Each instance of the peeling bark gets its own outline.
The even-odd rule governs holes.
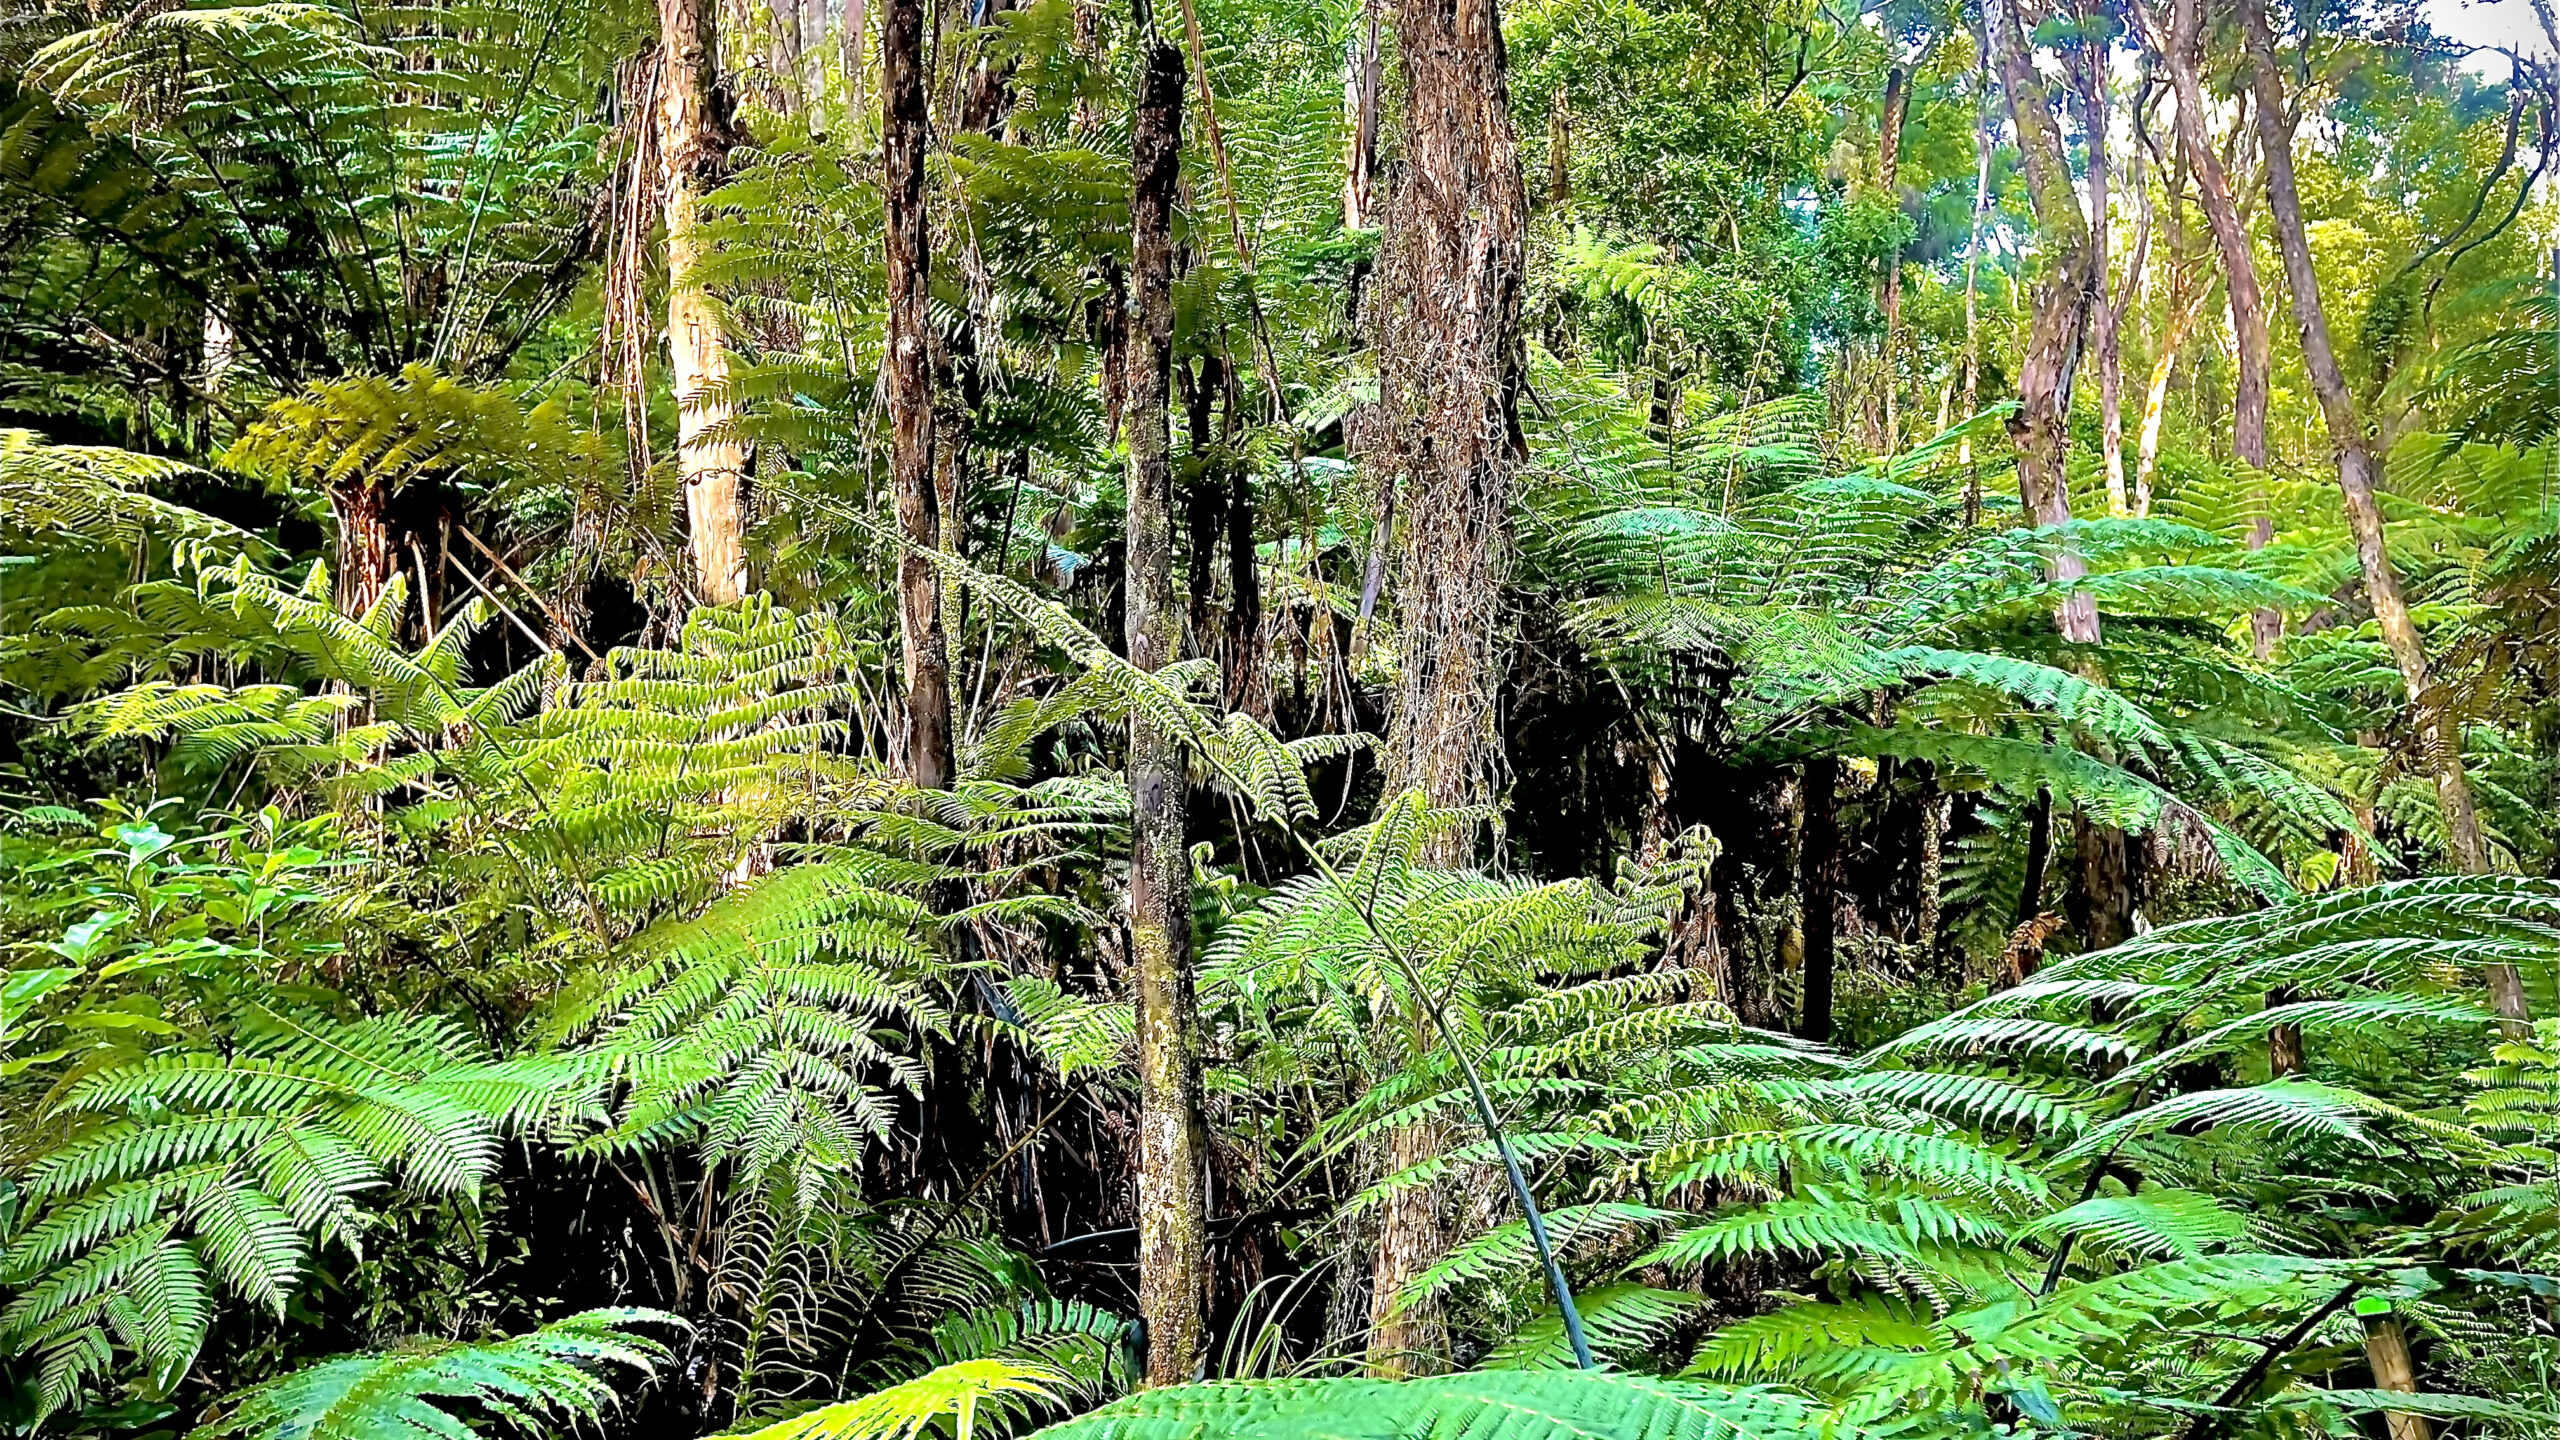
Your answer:
[[[733,602],[746,594],[748,576],[743,547],[744,446],[723,433],[736,419],[725,338],[716,309],[696,277],[710,250],[701,233],[703,198],[720,183],[736,140],[726,92],[718,82],[715,0],[659,0],[663,60],[658,115],[669,273],[668,336],[673,387],[679,408],[679,455],[696,583],[703,600],[716,604]]]
[[[2073,382],[2105,279],[2098,249],[2075,192],[2050,101],[2035,69],[2013,0],[2000,0],[1987,14],[1992,55],[2002,77],[2040,237],[2048,250],[2031,306],[2031,325],[2018,380],[2020,408],[2007,425],[2018,454],[2021,503],[2033,525],[2048,528],[2071,520],[2065,468],[2069,444],[2068,420]],[[2101,639],[2095,599],[2082,592],[2057,606],[2056,625],[2066,640],[2087,645]],[[2047,565],[2051,580],[2064,584],[2087,575],[2086,562],[2074,549],[2064,545]]]

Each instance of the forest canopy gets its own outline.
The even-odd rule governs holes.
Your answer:
[[[2560,13],[2546,0],[1535,0],[0,0],[0,1432],[49,1440],[505,1440],[573,1434],[809,1440],[1581,1440],[2541,1440],[2560,1431],[2560,298]]]

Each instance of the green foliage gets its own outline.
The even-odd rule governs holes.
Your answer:
[[[1345,1379],[1215,1383],[1148,1391],[1041,1432],[1049,1440],[1139,1440],[1159,1436],[1359,1437],[1363,1440],[1412,1440],[1445,1435],[1490,1440],[1531,1440],[1599,1433],[1659,1436],[1669,1440],[1765,1440],[1816,1432],[1857,1436],[1856,1427],[1827,1425],[1816,1409],[1797,1397],[1766,1389],[1730,1389],[1607,1372],[1494,1371],[1401,1382]]]
[[[633,1332],[635,1327],[682,1327],[676,1317],[645,1309],[587,1311],[510,1339],[470,1344],[424,1341],[388,1353],[351,1356],[302,1369],[225,1398],[192,1435],[204,1440],[377,1440],[425,1434],[444,1440],[468,1440],[476,1431],[456,1414],[456,1402],[522,1431],[537,1432],[566,1423],[600,1421],[617,1406],[627,1386],[650,1379],[675,1358],[665,1344]]]

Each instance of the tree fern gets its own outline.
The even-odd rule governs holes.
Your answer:
[[[352,1355],[300,1369],[221,1399],[191,1435],[197,1440],[385,1440],[423,1434],[446,1440],[467,1440],[476,1432],[463,1416],[485,1416],[520,1431],[538,1433],[578,1420],[599,1421],[622,1400],[625,1389],[650,1380],[675,1357],[663,1343],[632,1331],[643,1327],[682,1328],[678,1318],[648,1309],[588,1311],[509,1339],[477,1343],[423,1340],[385,1353]]]

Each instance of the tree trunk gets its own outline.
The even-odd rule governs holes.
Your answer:
[[[1147,1382],[1156,1387],[1192,1380],[1204,1337],[1206,1139],[1199,1113],[1200,1050],[1191,961],[1191,883],[1186,838],[1185,761],[1175,736],[1133,710],[1128,757],[1132,826],[1128,911],[1138,983],[1138,1045],[1142,1108],[1139,1167],[1139,1304],[1148,1328]],[[1172,529],[1173,488],[1168,409],[1173,333],[1173,216],[1178,190],[1185,66],[1181,48],[1149,33],[1133,128],[1130,292],[1133,311],[1127,373],[1128,490],[1125,639],[1131,664],[1153,673],[1179,660],[1183,626],[1174,583]]]
[[[715,604],[735,602],[747,592],[747,572],[743,549],[744,447],[721,433],[735,420],[725,339],[716,310],[696,277],[709,252],[701,231],[703,198],[719,184],[736,140],[726,92],[718,80],[715,0],[660,0],[662,63],[658,108],[669,270],[668,334],[673,387],[679,407],[679,454],[696,582],[703,600]]]
[[[1838,904],[1841,864],[1837,809],[1839,762],[1832,756],[1814,756],[1804,762],[1802,774],[1802,819],[1799,852],[1799,895],[1802,912],[1803,946],[1802,1004],[1798,1032],[1805,1039],[1825,1043],[1832,1037]]]
[[[1257,508],[1250,470],[1244,464],[1231,464],[1227,511],[1227,547],[1230,591],[1225,652],[1225,696],[1227,707],[1267,722],[1272,718],[1269,657],[1265,648],[1263,615],[1257,558]]]
[[[2365,1348],[2377,1389],[2413,1394],[2418,1390],[2413,1361],[2404,1330],[2396,1316],[2385,1316],[2367,1321],[2365,1329]],[[2389,1440],[2431,1440],[2432,1428],[2425,1417],[2410,1413],[2393,1411],[2385,1413]]]
[[[2028,924],[2043,914],[2044,892],[2050,860],[2052,829],[2052,797],[2049,789],[2039,788],[2030,810],[2023,882],[2013,921],[2018,925]]]
[[[1344,78],[1346,115],[1349,122],[1348,150],[1343,198],[1343,221],[1346,231],[1367,227],[1372,207],[1381,78],[1379,48],[1381,0],[1366,0],[1362,38],[1347,47]]]
[[[337,610],[350,619],[361,618],[383,595],[398,564],[390,528],[388,496],[380,484],[360,476],[329,485],[329,501],[337,529],[333,583]]]
[[[2132,936],[2133,880],[2130,848],[2123,830],[2091,821],[2083,810],[2074,808],[2074,852],[2080,879],[2073,896],[2074,920],[2088,950],[2106,949],[2123,943]]]
[[[2332,346],[2291,163],[2292,127],[2263,0],[2240,0],[2240,14],[2250,55],[2254,97],[2271,217],[2283,259],[2306,367],[2335,452],[2345,512],[2363,573],[2369,602],[2419,723],[2421,744],[2432,765],[2451,856],[2464,873],[2485,873],[2489,863],[2461,756],[2459,731],[2432,687],[2423,641],[2411,617],[2388,551],[2376,494],[2380,456],[2359,415]],[[2489,987],[2500,1012],[2511,1024],[2524,1021],[2523,998],[2512,967],[2490,967]]]
[[[1501,599],[1511,557],[1510,492],[1513,469],[1526,450],[1518,419],[1527,203],[1509,110],[1505,57],[1496,0],[1399,0],[1395,20],[1406,104],[1402,163],[1389,197],[1375,311],[1380,394],[1361,454],[1403,527],[1397,588],[1401,673],[1382,766],[1390,792],[1419,789],[1435,807],[1489,805],[1500,765],[1496,704],[1503,660]],[[1380,1374],[1403,1374],[1446,1349],[1436,1308],[1389,1313],[1396,1295],[1442,1248],[1436,1187],[1417,1185],[1387,1201],[1372,1276],[1371,1369]],[[1436,1128],[1406,1127],[1391,1138],[1398,1168],[1438,1149]],[[1473,859],[1475,836],[1462,829],[1434,841],[1424,863],[1457,866]]]
[[[2151,370],[2137,443],[2137,455],[2133,481],[2133,509],[2137,516],[2148,516],[2152,499],[2152,478],[2156,468],[2166,402],[2177,356],[2203,312],[2201,295],[2195,304],[2173,314],[2168,331],[2162,339]]]
[[[1965,329],[1963,383],[1963,414],[1968,421],[1978,412],[1981,350],[1979,318],[1978,283],[1982,225],[1989,203],[1994,128],[1988,51],[1978,29],[1977,38],[1979,99],[1977,105],[1977,176],[1966,251],[1964,303]],[[1959,463],[1967,468],[1964,514],[1964,526],[1969,530],[1981,523],[1980,476],[1970,435],[1959,444]]]
[[[935,481],[935,424],[930,323],[927,219],[923,189],[927,118],[923,70],[924,0],[885,0],[881,38],[884,234],[887,287],[887,388],[892,434],[892,481],[901,533],[911,547],[941,547],[941,509]],[[898,581],[908,719],[906,774],[911,783],[926,789],[948,788],[953,770],[948,658],[938,573],[929,560],[908,550],[899,557]]]
[[[2039,234],[2047,250],[2031,309],[2031,326],[2019,376],[2020,409],[2007,424],[2018,454],[2021,504],[2037,527],[2061,526],[2071,519],[2066,471],[2071,393],[2093,310],[2105,281],[2098,250],[2074,189],[2051,104],[2037,75],[2015,7],[2018,0],[1998,0],[1987,17],[1993,56],[2002,76]],[[2101,639],[2094,598],[2080,592],[2057,606],[2056,623],[2065,640],[2088,645]],[[2062,546],[2048,565],[2055,583],[2074,582],[2087,574],[2085,561],[2072,547]]]
[[[869,0],[844,0],[839,41],[840,63],[846,98],[846,115],[850,125],[867,110],[867,52],[869,29]]]
[[[1880,305],[1883,321],[1879,381],[1882,392],[1882,429],[1880,454],[1892,455],[1900,446],[1898,346],[1902,305],[1902,251],[1899,244],[1881,260]],[[1898,173],[1900,144],[1909,102],[1908,68],[1898,63],[1888,67],[1881,111],[1879,134],[1879,172],[1882,197],[1899,211]]]
[[[2076,46],[2076,72],[2088,152],[2086,176],[2099,286],[2092,310],[2092,343],[2100,380],[2102,455],[2108,490],[2110,516],[2121,518],[2131,513],[2123,456],[2121,309],[2112,291],[2111,233],[2112,211],[2111,103],[2108,90],[2108,41],[2090,36],[2105,33],[2105,16],[2083,0],[2083,34]],[[2138,274],[2143,260],[2141,239],[2137,238],[2129,274]],[[2141,184],[2137,154],[2134,184]]]
[[[1520,326],[1525,270],[1526,195],[1509,111],[1504,49],[1496,0],[1402,0],[1395,17],[1405,89],[1404,161],[1389,202],[1377,318],[1379,394],[1366,461],[1398,490],[1403,536],[1398,592],[1402,668],[1384,761],[1390,791],[1420,788],[1435,807],[1489,805],[1501,764],[1496,704],[1504,657],[1502,594],[1511,559],[1510,497],[1513,470],[1526,451],[1517,413],[1523,365]],[[1473,836],[1457,832],[1436,843],[1427,861],[1447,865],[1472,859]]]
[[[2179,146],[2197,183],[2197,194],[2220,255],[2237,359],[2233,397],[2233,454],[2254,471],[2265,471],[2268,461],[2266,429],[2270,387],[2271,341],[2254,256],[2228,172],[2214,150],[2205,127],[2206,105],[2201,85],[2202,0],[2173,0],[2169,28],[2163,33],[2147,0],[2134,0],[2138,20],[2170,76],[2177,102],[2176,132]],[[2271,655],[2282,632],[2282,615],[2263,609],[2251,618],[2255,647],[2261,659]],[[2273,540],[2272,516],[2262,516],[2247,539],[2250,549],[2261,549]]]

